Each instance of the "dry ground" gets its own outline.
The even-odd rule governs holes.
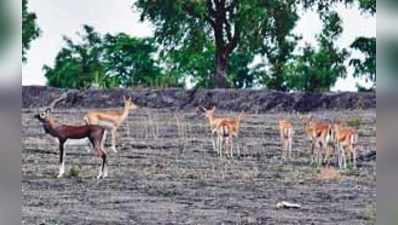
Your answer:
[[[119,131],[118,142],[119,153],[115,154],[109,151],[109,177],[102,180],[95,179],[99,162],[94,156],[94,151],[87,152],[85,143],[73,141],[66,146],[66,173],[64,178],[56,179],[58,155],[57,142],[45,133],[38,122],[32,118],[37,109],[23,110],[22,114],[23,128],[23,161],[22,166],[23,224],[168,224],[342,224],[346,225],[369,224],[374,223],[376,192],[376,161],[360,161],[358,170],[354,171],[350,170],[327,179],[321,175],[319,169],[309,165],[309,145],[304,138],[303,129],[295,115],[286,115],[291,118],[296,128],[293,146],[294,159],[284,164],[280,159],[280,148],[276,124],[277,114],[250,114],[243,121],[238,146],[241,154],[233,159],[219,159],[212,148],[206,119],[195,112],[174,112],[142,108],[129,115],[128,120]],[[359,123],[361,155],[376,150],[376,111],[364,111],[320,112],[314,114],[326,118],[341,118],[352,121],[361,118]],[[79,124],[85,110],[70,109],[66,110],[56,110],[53,114],[58,120]],[[287,201],[300,204],[302,209],[278,209],[274,206],[280,201]]]

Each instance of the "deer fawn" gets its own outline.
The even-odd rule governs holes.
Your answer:
[[[292,123],[289,121],[285,119],[279,119],[278,123],[279,125],[280,136],[281,140],[282,152],[282,158],[291,158],[292,145],[293,137],[294,132]]]
[[[59,143],[59,151],[60,149],[59,158],[59,172],[57,178],[62,177],[65,171],[64,166],[64,155],[65,157],[64,146],[65,142],[69,139],[79,139],[88,138],[92,144],[95,149],[97,158],[101,156],[102,162],[97,178],[104,178],[108,175],[107,166],[107,157],[106,153],[103,149],[103,141],[105,137],[105,128],[101,126],[95,125],[88,125],[78,126],[66,125],[58,122],[50,115],[51,109],[47,108],[45,111],[35,115],[34,118],[38,119],[44,128],[45,132],[58,139]]]
[[[354,128],[346,127],[340,122],[336,122],[333,126],[334,133],[334,137],[339,157],[338,158],[338,164],[340,168],[342,168],[346,169],[347,165],[346,152],[350,157],[350,159],[352,159],[353,168],[357,167],[356,162],[357,152],[356,152],[358,141],[358,133],[356,129]]]
[[[240,125],[241,119],[244,114],[245,113],[241,113],[235,118],[230,118],[223,120],[218,124],[216,126],[215,130],[217,134],[217,146],[218,152],[220,157],[222,157],[222,148],[224,144],[225,152],[227,152],[227,148],[229,144],[229,151],[231,159],[233,156],[233,138],[237,138],[238,136]],[[239,151],[238,154],[240,154]]]
[[[327,162],[328,158],[332,151],[330,147],[333,143],[332,134],[333,136],[333,127],[331,123],[325,121],[315,120],[311,114],[307,116],[300,116],[300,120],[301,120],[304,126],[304,131],[307,137],[311,142],[311,161],[313,162],[315,161],[319,166],[322,162],[322,158]],[[323,158],[322,155],[326,155]]]
[[[88,124],[93,124],[102,125],[106,127],[111,130],[112,140],[112,145],[111,149],[116,153],[117,152],[116,147],[116,132],[118,128],[128,116],[130,110],[134,110],[138,108],[137,105],[132,102],[131,97],[125,98],[127,97],[123,96],[124,106],[123,110],[120,112],[113,111],[103,112],[93,111],[95,112],[88,112],[83,118],[87,125]]]

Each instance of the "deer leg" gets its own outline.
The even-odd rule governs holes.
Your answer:
[[[105,129],[102,137],[100,145],[102,150],[103,148],[104,150],[104,146],[107,134],[107,130]]]
[[[59,172],[57,176],[57,178],[58,178],[62,177],[65,171],[64,164],[64,155],[65,157],[64,146],[65,140],[59,140],[59,151],[60,149],[59,156]]]
[[[315,140],[311,140],[311,163],[314,163],[315,159],[316,150],[315,149],[315,143],[316,145]]]
[[[116,146],[116,133],[117,127],[113,127],[111,131],[112,137],[112,146],[111,148],[114,153],[117,153]]]
[[[288,157],[291,158],[292,154],[292,143],[293,139],[292,134],[292,130],[289,135],[288,144],[288,155],[289,153]]]
[[[230,156],[232,160],[233,157],[233,141],[231,136],[230,138],[228,138],[230,146]]]
[[[284,154],[285,142],[282,138],[281,141],[281,158],[283,161],[284,158]]]
[[[353,156],[352,154],[353,160],[353,168],[356,169],[357,168],[356,155],[356,146],[352,146],[352,152]]]
[[[317,165],[320,166],[322,162],[322,158],[321,154],[322,154],[323,147],[322,143],[318,141],[318,149],[316,159]]]
[[[107,156],[105,152],[104,151],[101,157],[102,159],[102,164],[101,168],[102,172],[102,178],[104,178],[108,176],[107,160]]]
[[[87,144],[85,148],[86,148],[87,153],[89,153],[91,151],[91,147],[90,142],[86,137],[86,144]]]
[[[338,165],[341,170],[343,166],[343,154],[344,154],[341,144],[337,144],[337,148],[338,154],[337,152],[338,156]]]
[[[341,145],[341,154],[342,158],[341,156],[342,160],[341,158],[342,162],[342,168],[345,169],[346,169],[347,165],[346,167],[346,157],[345,150],[343,145]]]
[[[222,153],[223,139],[220,135],[218,138],[218,143],[219,155],[221,159],[222,157]]]
[[[98,168],[98,172],[97,179],[99,179],[103,177],[103,173],[104,161],[104,157],[105,153],[100,149],[97,146],[96,148],[96,153],[97,157],[101,157],[102,161],[102,163],[100,167]]]
[[[215,145],[217,145],[216,141],[217,143],[217,138],[219,138],[215,136],[213,132],[211,132],[211,137],[210,137],[212,142],[213,148],[213,150],[218,152],[217,146]]]

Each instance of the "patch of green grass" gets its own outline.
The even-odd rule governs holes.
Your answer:
[[[348,126],[358,128],[360,127],[362,123],[362,119],[359,117],[354,117],[352,118],[346,122]]]
[[[365,220],[366,220],[368,225],[375,225],[376,223],[376,207],[374,205],[370,205],[372,206],[367,207],[363,216]]]
[[[69,171],[68,175],[71,177],[79,177],[81,171],[81,167],[79,166],[73,166]]]

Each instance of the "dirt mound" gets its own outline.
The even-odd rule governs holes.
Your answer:
[[[216,105],[219,110],[242,111],[258,113],[278,111],[303,112],[321,110],[338,110],[371,109],[376,108],[376,93],[356,93],[352,92],[330,93],[307,93],[303,92],[287,93],[275,91],[261,90],[230,90],[220,89],[208,90],[204,89],[190,90],[176,89],[172,88],[168,89],[149,89],[144,88],[140,89],[84,90],[86,91],[71,90],[66,99],[57,104],[56,108],[95,108],[118,107],[122,105],[122,95],[130,95],[139,105],[154,108],[167,108],[173,110],[192,109],[201,105],[203,106]],[[49,105],[49,104],[67,90],[43,86],[23,86],[22,91],[24,108],[44,107]]]

